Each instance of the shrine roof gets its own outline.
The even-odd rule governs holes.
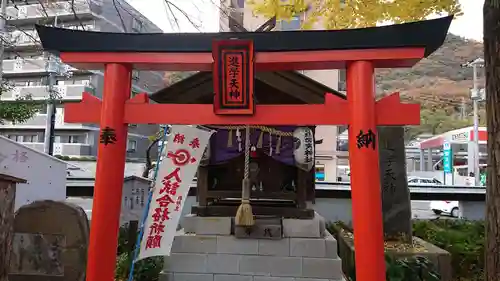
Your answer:
[[[338,50],[373,49],[379,49],[413,47],[425,48],[425,56],[429,55],[441,46],[445,38],[452,20],[454,16],[448,16],[437,19],[385,26],[365,28],[340,30],[283,31],[277,32],[239,32],[205,33],[117,33],[82,31],[35,25],[44,49],[55,54],[62,52],[139,52],[204,53],[211,52],[213,40],[218,39],[253,39],[256,52],[309,51]]]
[[[297,71],[276,71],[274,72],[257,72],[255,75],[256,83],[257,81],[269,86],[267,89],[275,89],[293,98],[301,103],[308,103],[317,104],[324,103],[324,97],[325,93],[331,93],[346,100],[346,95],[323,84]],[[152,94],[149,98],[158,103],[192,103],[199,98],[206,97],[208,102],[212,103],[213,95],[213,77],[212,72],[199,72],[162,89]],[[268,94],[271,95],[276,92],[263,93],[258,89],[262,89],[257,86],[256,93],[257,97]]]

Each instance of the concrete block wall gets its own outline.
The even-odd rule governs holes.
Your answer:
[[[323,228],[320,237],[286,237],[280,240],[254,239],[238,239],[226,232],[221,234],[231,222],[231,218],[211,218],[213,225],[204,229],[213,234],[187,233],[183,230],[179,231],[174,240],[171,256],[165,258],[165,267],[161,277],[163,281],[288,281],[339,281],[344,280],[341,268],[341,261],[337,254],[337,241],[328,233]],[[198,223],[189,224],[190,219],[184,221],[184,228],[199,225],[201,220],[208,224],[209,218],[199,218]],[[311,232],[307,233],[304,229],[297,228],[293,233],[299,236],[313,236]],[[322,225],[316,221],[314,229],[318,229],[313,233],[319,233]],[[301,221],[297,224],[305,225],[307,221]],[[212,227],[217,224],[219,228]]]

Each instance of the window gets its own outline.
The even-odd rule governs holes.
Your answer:
[[[22,142],[23,140],[23,136],[19,135],[8,135],[8,138],[17,142]]]
[[[127,151],[130,152],[135,152],[137,148],[137,142],[134,140],[128,140],[127,145]]]
[[[40,105],[39,109],[38,114],[47,114],[47,105],[43,104],[41,105]]]
[[[300,16],[295,16],[291,18],[293,19],[287,20],[281,20],[280,22],[281,30],[283,31],[287,31],[300,30],[301,25],[301,21]]]
[[[346,91],[346,71],[345,69],[341,69],[338,71],[339,75],[338,84],[339,82],[338,89],[340,91]]]
[[[315,167],[315,173],[316,181],[325,181],[325,166],[320,164],[316,164]]]
[[[413,179],[411,180],[407,181],[410,183],[418,183],[418,179]]]
[[[244,8],[245,6],[245,4],[246,0],[233,0],[233,8]]]
[[[138,81],[139,79],[139,71],[135,70],[133,70],[132,73],[132,80],[134,81]]]
[[[69,135],[68,138],[68,143],[83,143],[83,137],[80,135]]]
[[[137,18],[133,18],[132,23],[132,30],[139,33],[142,32],[143,23],[138,19]]]
[[[36,135],[27,135],[23,136],[23,142],[29,142],[34,143],[38,142],[38,136]]]

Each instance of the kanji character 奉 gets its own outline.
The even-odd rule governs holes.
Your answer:
[[[190,142],[189,146],[194,149],[196,149],[200,147],[200,142],[198,138],[195,138]]]

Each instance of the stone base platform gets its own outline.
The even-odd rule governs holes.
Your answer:
[[[164,270],[161,274],[161,281],[344,281],[341,266],[341,261],[337,254],[337,242],[332,235],[325,231],[325,224],[323,218],[316,214],[314,219],[305,220],[293,219],[281,219],[282,239],[257,239],[251,238],[239,239],[234,237],[233,217],[201,217],[189,215],[183,219],[182,230],[178,231],[173,243],[171,256],[165,258],[165,265]]]

